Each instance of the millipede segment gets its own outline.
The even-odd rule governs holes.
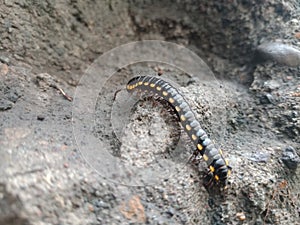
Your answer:
[[[230,175],[231,169],[229,165],[227,160],[223,157],[222,151],[217,149],[213,143],[209,138],[207,134],[201,127],[189,105],[182,95],[178,91],[176,88],[166,81],[158,77],[150,76],[140,76],[132,78],[128,83],[127,86],[127,92],[132,92],[137,90],[141,92],[147,92],[155,94],[161,97],[170,103],[176,111],[179,117],[180,122],[182,126],[196,147],[196,153],[200,153],[207,164],[210,171],[210,176],[212,176],[215,182],[224,184],[225,185],[227,177]]]

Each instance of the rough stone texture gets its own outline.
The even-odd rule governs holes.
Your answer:
[[[24,61],[30,64],[37,71],[43,71],[46,69],[50,73],[65,79],[70,79],[76,82],[80,77],[83,70],[87,68],[87,64],[91,63],[97,56],[110,49],[119,45],[135,39],[130,18],[127,13],[128,3],[121,1],[86,1],[82,0],[70,1],[56,1],[49,0],[45,1],[2,1],[0,11],[2,18],[0,31],[2,35],[0,42],[3,57]]]
[[[265,1],[258,0],[254,1],[231,1],[229,5],[224,1],[178,1],[176,5],[169,1],[164,1],[164,3],[160,3],[156,1],[137,1],[130,5],[132,19],[141,38],[160,38],[165,40],[178,42],[188,46],[205,59],[208,64],[218,76],[241,76],[240,79],[251,79],[252,74],[240,74],[243,70],[243,66],[250,66],[249,64],[253,59],[253,52],[259,44],[273,40],[285,38],[288,36],[294,38],[291,33],[287,33],[282,27],[282,24],[290,21],[290,16],[297,6],[297,2]],[[232,67],[241,70],[237,73],[232,72]],[[294,27],[295,30],[291,29],[287,32],[296,32],[298,28]],[[295,44],[299,45],[299,41],[294,40]],[[294,22],[299,25],[299,20]]]
[[[273,54],[270,62],[258,65],[254,52],[261,43],[280,42],[299,49],[299,5],[297,1],[262,0],[250,1],[238,0],[229,2],[225,1],[144,1],[6,1],[0,1],[0,34],[0,194],[0,223],[9,225],[18,224],[128,224],[132,223],[167,224],[299,224],[299,176],[299,168],[294,171],[288,170],[280,160],[282,151],[291,145],[299,156],[300,106],[299,68],[290,68],[296,58],[286,59],[284,67],[277,64],[279,55]],[[133,146],[148,147],[148,151],[160,154],[170,161],[170,167],[154,164],[170,170],[170,176],[152,186],[131,187],[111,182],[100,176],[84,162],[72,134],[72,103],[65,98],[59,88],[72,96],[80,77],[91,62],[104,52],[123,43],[145,39],[159,39],[183,44],[197,53],[205,60],[219,78],[224,78],[220,85],[194,80],[182,72],[166,65],[154,64],[141,64],[139,68],[129,67],[118,71],[125,79],[114,81],[116,85],[107,86],[96,107],[95,135],[109,146],[107,150],[118,157],[122,150]],[[133,133],[120,143],[109,130],[110,123],[109,119],[114,92],[125,85],[127,79],[138,72],[145,73],[162,71],[164,76],[169,76],[180,83],[182,91],[199,117],[200,121],[212,138],[223,148],[231,163],[233,171],[228,188],[222,195],[208,193],[201,184],[205,164],[186,163],[193,148],[183,134],[179,153],[172,150],[172,138],[162,143],[161,138],[171,134],[179,124],[165,123],[169,118],[157,107],[141,107],[133,114],[131,122],[127,128],[133,127]],[[123,157],[131,163],[137,159],[142,167],[145,154],[140,159],[135,151]],[[145,142],[139,142],[139,134],[145,135]],[[158,133],[159,129],[164,129],[163,136]]]

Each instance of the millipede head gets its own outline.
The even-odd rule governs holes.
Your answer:
[[[217,168],[213,171],[210,169],[206,176],[204,178],[203,183],[206,189],[209,191],[213,188],[218,188],[222,189],[226,187],[227,183],[228,175],[229,177],[232,168],[229,166],[224,165],[224,166]]]

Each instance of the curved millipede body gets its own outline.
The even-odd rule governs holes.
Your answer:
[[[127,92],[132,92],[136,90],[156,94],[164,99],[170,103],[176,111],[179,118],[181,124],[196,147],[195,154],[200,153],[207,164],[209,169],[209,181],[211,184],[211,178],[213,178],[214,182],[220,184],[225,185],[227,178],[230,174],[231,168],[228,163],[228,161],[224,158],[221,150],[216,148],[215,146],[209,138],[207,134],[201,127],[189,105],[182,95],[177,91],[177,89],[168,82],[158,77],[152,76],[139,76],[133,78],[128,82],[127,87]]]

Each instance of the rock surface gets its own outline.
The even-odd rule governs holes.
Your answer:
[[[297,1],[262,0],[248,1],[238,0],[229,2],[187,0],[174,3],[170,1],[87,1],[77,0],[69,2],[48,1],[3,1],[0,7],[1,20],[0,63],[0,224],[14,225],[19,224],[190,224],[300,224],[299,210],[300,206],[299,168],[292,172],[281,161],[282,152],[290,145],[299,156],[300,130],[300,103],[299,68],[289,66],[296,66],[298,54],[294,49],[299,48],[299,5]],[[113,182],[98,174],[83,158],[73,135],[72,118],[73,103],[66,97],[73,96],[80,78],[84,72],[97,57],[114,47],[133,40],[156,39],[174,42],[186,46],[202,57],[220,80],[216,83],[197,80],[177,68],[157,63],[140,63],[119,69],[99,95],[95,110],[94,134],[114,157],[119,157],[141,170],[151,167],[164,169],[167,178],[148,186],[148,180],[141,180],[142,186],[128,186]],[[140,73],[145,74],[159,73],[180,84],[180,89],[198,116],[199,121],[216,143],[222,147],[233,168],[228,189],[220,195],[208,193],[202,185],[202,179],[205,168],[204,163],[187,163],[193,147],[183,133],[179,147],[174,149],[180,127],[169,115],[165,105],[150,105],[151,101],[141,102],[132,114],[121,143],[112,131],[110,118],[115,92],[124,87],[129,78]],[[270,51],[261,44],[281,42],[291,59]],[[261,49],[271,61],[264,64],[253,64],[256,49]],[[156,163],[164,157],[166,164]],[[132,178],[129,173],[124,182]],[[128,52],[128,59],[132,56],[133,52]]]

